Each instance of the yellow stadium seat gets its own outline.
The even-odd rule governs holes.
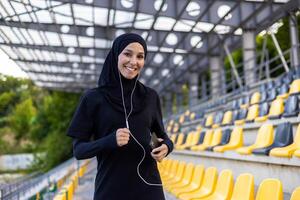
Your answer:
[[[204,150],[208,147],[215,146],[219,144],[220,144],[222,137],[222,129],[220,128],[218,129],[216,129],[213,134],[211,141],[211,143],[206,147],[204,146],[200,149],[197,150]]]
[[[298,94],[300,91],[300,79],[296,79],[298,80],[294,80],[290,85],[289,93],[281,94],[283,95],[278,95],[277,98],[285,99],[289,97],[287,96],[294,94]]]
[[[232,111],[226,111],[225,113],[221,124],[222,126],[231,124],[232,120]]]
[[[245,173],[238,176],[235,183],[232,195],[231,200],[254,200],[254,177],[253,175],[248,173]]]
[[[210,145],[212,138],[213,134],[213,130],[207,130],[205,135],[203,143],[198,145],[194,146],[191,147],[191,150],[196,151],[203,150],[204,147],[204,149],[206,148]]]
[[[225,145],[219,146],[213,148],[213,151],[218,152],[222,152],[230,150],[233,150],[238,148],[242,146],[243,144],[243,128],[241,127],[234,127],[233,131],[232,131],[229,143]]]
[[[259,93],[261,92],[257,92],[253,93],[252,97],[251,95],[250,105],[257,104],[259,103],[261,94]]]
[[[283,200],[283,192],[282,183],[277,179],[266,179],[264,180],[263,180],[258,189],[256,197],[256,200]]]
[[[167,191],[171,192],[173,190],[177,190],[175,189],[181,188],[186,186],[191,182],[194,169],[195,168],[193,163],[190,163],[186,165],[182,179],[182,180],[177,183],[171,184],[172,185],[167,185],[164,187]]]
[[[295,189],[292,194],[290,200],[300,200],[300,187],[299,187]]]
[[[248,108],[248,111],[246,119],[237,120],[235,121],[235,125],[242,125],[246,122],[244,121],[249,122],[254,121],[254,119],[258,116],[259,112],[259,105],[255,104],[257,105],[253,105]]]
[[[205,127],[211,127],[213,123],[213,114],[212,114],[208,116],[207,115],[205,123]]]
[[[173,178],[168,180],[166,180],[164,181],[164,185],[165,185],[167,189],[170,185],[180,182],[182,180],[184,171],[186,166],[186,163],[182,161],[180,161],[177,168],[176,172]]]
[[[177,134],[171,134],[170,137],[170,139],[174,144],[177,136]]]
[[[205,172],[202,184],[201,184],[200,188],[193,192],[188,193],[184,193],[180,195],[179,194],[179,199],[182,200],[188,200],[196,198],[201,198],[209,196],[214,191],[217,180],[217,169],[214,167],[210,167],[206,169]]]
[[[226,200],[230,198],[232,194],[233,186],[234,183],[232,171],[230,170],[223,170],[220,174],[217,181],[215,190],[214,190],[212,194],[204,198],[193,198],[193,200]]]
[[[196,114],[195,112],[191,112],[189,118],[191,121],[195,120]]]
[[[240,154],[251,154],[253,150],[257,148],[261,148],[266,147],[272,144],[274,139],[274,129],[272,124],[264,124],[259,128],[255,143],[252,145],[238,148],[236,151],[237,152]]]
[[[184,149],[187,145],[188,147],[191,142],[192,142],[194,135],[192,131],[188,133],[186,137],[187,137],[185,143],[183,143],[179,145],[175,145],[175,149],[180,150]]]
[[[298,80],[294,80],[291,84],[290,86],[289,95],[300,93],[300,79],[296,79]]]
[[[162,181],[164,185],[164,181],[165,182],[172,179],[176,174],[177,169],[179,162],[180,161],[174,160],[173,159],[170,169],[167,174],[161,176]]]
[[[269,111],[268,118],[270,119],[275,118],[279,118],[280,116],[284,111],[284,100],[282,99],[275,99],[272,103],[270,109],[270,113]]]
[[[173,163],[173,160],[169,159],[159,165],[160,166],[160,170],[159,168],[160,175],[162,178],[167,176],[170,171],[171,167]]]
[[[181,145],[182,145],[182,144],[184,140],[184,136],[185,138],[184,133],[179,133],[177,137],[176,144],[175,142],[175,147]]]
[[[204,166],[202,165],[196,165],[192,174],[192,177],[189,184],[180,188],[179,187],[171,189],[171,193],[172,193],[177,197],[182,194],[185,193],[190,193],[195,191],[199,189],[202,182],[202,181],[204,174]]]
[[[189,142],[183,145],[181,145],[178,147],[177,148],[178,150],[182,150],[188,147],[194,146],[198,141],[200,136],[200,132],[198,131],[194,131],[188,134],[191,134],[191,138]]]
[[[300,123],[297,128],[296,134],[294,138],[294,142],[291,144],[285,147],[277,148],[275,148],[270,151],[270,155],[278,157],[291,157],[295,151],[300,150]]]
[[[185,115],[181,115],[179,118],[179,123],[182,124],[185,122]]]

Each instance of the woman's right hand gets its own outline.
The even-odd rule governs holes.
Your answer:
[[[120,147],[125,145],[129,143],[128,142],[130,137],[130,133],[129,129],[125,128],[119,128],[121,129],[117,129],[116,133],[116,137],[117,145]]]

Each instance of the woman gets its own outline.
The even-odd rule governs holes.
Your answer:
[[[147,53],[147,47],[143,38],[136,34],[130,33],[126,33],[116,38],[110,51],[106,58],[98,83],[98,88],[92,89],[88,91],[82,96],[81,101],[74,115],[67,134],[73,138],[73,146],[74,156],[78,159],[85,159],[97,156],[98,165],[95,186],[94,200],[164,200],[164,196],[160,177],[157,168],[156,161],[160,161],[172,151],[173,145],[164,130],[160,105],[159,98],[157,94],[154,90],[147,87],[138,81],[138,77],[143,67]],[[160,139],[162,144],[158,148],[151,149],[150,145],[151,135],[154,131]],[[92,136],[94,141],[89,141]]]

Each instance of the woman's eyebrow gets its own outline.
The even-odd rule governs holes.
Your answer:
[[[127,51],[131,53],[134,51],[130,49],[125,49],[125,51]],[[138,54],[143,54],[144,56],[144,52],[138,52]]]

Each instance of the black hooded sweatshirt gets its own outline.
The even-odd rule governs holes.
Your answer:
[[[161,186],[151,186],[144,183],[137,173],[137,166],[143,156],[143,149],[130,137],[128,144],[121,147],[118,146],[116,140],[116,130],[120,128],[126,128],[126,123],[122,101],[120,81],[122,81],[124,95],[125,105],[128,114],[131,108],[130,96],[136,81],[136,87],[133,93],[133,105],[132,112],[128,120],[130,128],[130,131],[143,146],[146,152],[145,158],[140,167],[140,175],[149,183],[161,184],[161,181],[156,162],[151,155],[151,149],[150,145],[151,133],[155,132],[159,137],[164,139],[164,143],[168,146],[169,154],[173,149],[173,144],[165,132],[162,120],[162,116],[159,98],[157,93],[152,89],[145,86],[137,80],[137,77],[131,80],[127,79],[120,75],[117,66],[118,56],[128,44],[135,42],[139,43],[143,46],[146,58],[147,47],[143,38],[136,34],[130,33],[126,33],[116,38],[110,51],[106,58],[98,83],[98,87],[87,91],[83,95],[71,122],[67,134],[73,138],[73,150],[74,154],[77,159],[86,159],[96,156],[98,161],[97,170],[97,175],[95,181],[95,187],[94,200],[165,200],[163,190]]]

